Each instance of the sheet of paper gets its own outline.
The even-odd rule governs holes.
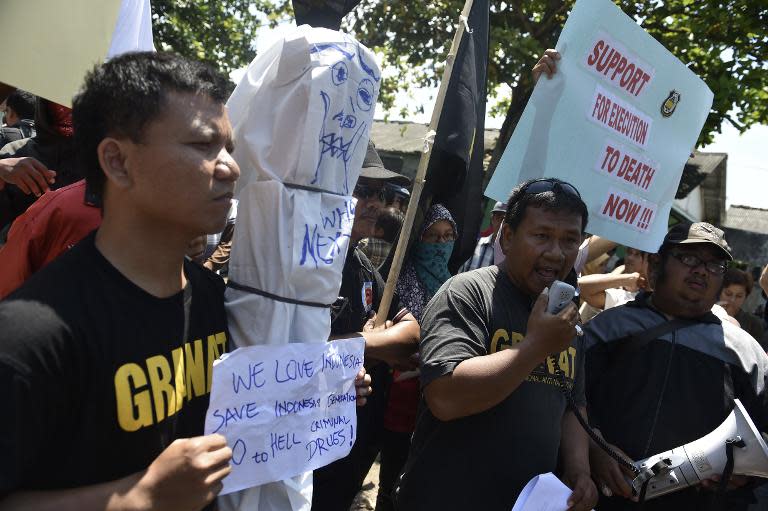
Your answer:
[[[573,492],[552,473],[547,473],[536,476],[524,487],[511,511],[566,511],[568,507],[567,500]]]
[[[356,438],[356,398],[354,379],[363,363],[364,339],[359,338],[322,343],[296,343],[279,346],[254,346],[237,349],[214,363],[212,388],[205,426],[205,434],[218,433],[224,435],[233,451],[232,472],[224,481],[221,495],[262,484],[285,479],[321,467],[348,454]]]
[[[685,163],[694,146],[711,107],[713,95],[704,82],[609,0],[577,0],[556,46],[562,56],[552,80],[544,76],[539,80],[486,191],[486,196],[505,202],[514,186],[528,179],[546,177],[561,178],[577,187],[589,209],[588,231],[619,243],[650,252],[657,250],[667,230],[667,221]]]

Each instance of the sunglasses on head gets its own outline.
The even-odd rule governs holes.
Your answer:
[[[581,195],[575,187],[568,183],[545,178],[532,181],[528,185],[524,187],[521,193],[528,194],[537,194],[552,191],[561,191],[566,194],[576,197],[580,199]]]
[[[378,199],[383,202],[387,201],[386,200],[386,193],[384,188],[378,187],[372,187],[361,184],[357,184],[354,190],[353,196],[359,199],[367,199],[378,196]]]

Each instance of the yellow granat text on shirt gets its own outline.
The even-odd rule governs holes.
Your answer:
[[[557,380],[549,378],[544,378],[544,367],[549,375],[556,375],[556,364],[565,377],[572,380],[575,379],[577,349],[572,346],[556,355],[549,356],[542,365],[543,367],[533,371],[526,380],[557,385]],[[511,348],[516,344],[522,341],[524,337],[523,333],[515,332],[510,333],[505,329],[497,329],[491,338],[490,348],[489,353],[495,353],[502,350]]]
[[[208,336],[205,343],[200,339],[186,343],[181,347],[175,349],[168,355],[155,355],[146,359],[143,364],[135,363],[127,363],[118,368],[114,376],[118,423],[123,430],[130,432],[161,422],[181,410],[184,402],[209,393],[211,389],[212,375],[212,364],[226,349],[227,339],[224,331]]]

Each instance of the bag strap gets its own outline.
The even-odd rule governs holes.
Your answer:
[[[667,334],[698,323],[688,319],[676,318],[661,323],[649,329],[643,330],[629,336],[625,342],[617,342],[614,348],[611,352],[609,367],[614,367],[618,363],[637,352],[646,346],[652,341]]]

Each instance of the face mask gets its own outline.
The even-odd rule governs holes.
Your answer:
[[[430,243],[420,242],[415,246],[413,254],[413,262],[417,276],[425,286],[426,290],[430,297],[435,294],[441,285],[452,276],[448,268],[448,264],[455,242],[456,241],[447,241],[449,242]]]

